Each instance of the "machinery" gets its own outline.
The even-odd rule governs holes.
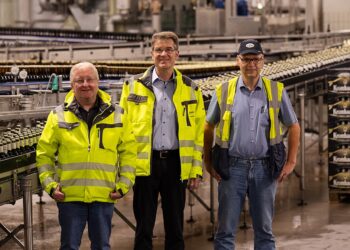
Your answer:
[[[40,194],[41,190],[35,165],[35,147],[45,123],[47,115],[54,107],[63,102],[66,92],[70,90],[69,72],[74,61],[47,61],[39,59],[35,60],[15,61],[3,61],[0,66],[0,205],[13,203],[24,196],[25,225],[30,225],[31,199],[32,193]],[[298,102],[298,93],[303,92],[309,99],[307,104],[309,124],[310,129],[318,126],[320,137],[323,133],[321,125],[316,126],[313,116],[315,112],[315,107],[312,103],[317,101],[319,106],[323,105],[323,95],[327,90],[338,92],[329,104],[330,115],[338,116],[331,125],[334,140],[346,139],[346,143],[342,142],[340,147],[336,146],[332,149],[332,163],[335,171],[329,186],[333,187],[338,184],[342,187],[349,182],[343,177],[348,173],[349,165],[349,157],[348,134],[347,130],[349,110],[348,88],[349,70],[345,70],[350,64],[350,47],[348,41],[344,41],[342,45],[329,48],[312,53],[307,53],[283,60],[267,63],[261,73],[271,79],[284,82],[294,105]],[[231,78],[239,73],[235,64],[231,61],[179,61],[177,67],[185,74],[193,78],[202,91],[206,105],[207,104],[216,85]],[[103,60],[94,62],[98,69],[100,81],[100,88],[112,95],[112,101],[116,103],[119,101],[123,81],[133,75],[142,72],[151,65],[151,61],[109,61]],[[331,79],[329,85],[325,84],[330,70],[335,67],[345,69]],[[0,242],[0,246],[18,231],[10,232],[5,226],[0,223],[0,227],[8,233],[8,237]],[[27,245],[31,243],[30,229],[25,232]],[[322,122],[322,109],[318,108],[318,113]],[[31,185],[24,185],[29,181]]]

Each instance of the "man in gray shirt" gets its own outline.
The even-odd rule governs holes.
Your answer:
[[[295,167],[299,142],[300,127],[285,89],[282,83],[271,81],[259,74],[264,64],[264,56],[260,43],[255,40],[245,40],[240,45],[237,58],[237,63],[240,68],[241,75],[232,79],[227,83],[219,85],[213,95],[208,109],[204,133],[204,161],[207,171],[219,181],[218,197],[219,201],[218,218],[218,228],[215,238],[215,250],[234,250],[234,242],[241,211],[246,195],[248,195],[254,231],[254,249],[275,249],[275,241],[272,231],[272,222],[277,182],[281,182],[292,172]],[[285,163],[281,167],[277,174],[272,172],[274,162],[270,161],[271,153],[271,145],[278,142],[282,146],[282,132],[279,128],[280,122],[288,128],[288,151]],[[212,149],[214,138],[214,129],[216,125],[215,143],[222,149],[226,149],[228,161],[226,172],[213,168]]]

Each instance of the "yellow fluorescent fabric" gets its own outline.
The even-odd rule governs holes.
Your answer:
[[[190,79],[184,76],[175,68],[176,82],[176,87],[173,97],[173,101],[177,114],[179,147],[181,164],[181,179],[184,180],[191,178],[196,178],[197,175],[202,176],[202,154],[204,134],[205,111],[201,91]],[[123,88],[120,104],[126,111],[133,126],[135,135],[138,145],[138,154],[136,175],[141,176],[146,176],[150,175],[150,169],[152,150],[152,140],[153,118],[155,100],[155,96],[152,90],[152,85],[151,76],[154,65],[143,74],[135,77],[130,81],[125,82]],[[186,107],[188,112],[183,112]]]
[[[89,133],[87,124],[78,118],[75,114],[69,107],[73,100],[73,92],[69,92],[66,97],[65,105],[58,106],[55,110],[50,113],[46,124],[37,146],[37,166],[39,173],[39,177],[45,191],[49,193],[51,189],[60,185],[65,196],[65,201],[71,201],[92,202],[96,201],[105,202],[115,202],[109,198],[110,192],[120,189],[125,195],[134,183],[135,177],[136,144],[131,125],[126,114],[123,109],[118,106],[111,104],[109,95],[103,91],[99,90],[98,94],[102,102],[99,113],[95,119],[99,116],[98,121],[94,123]],[[55,166],[56,159],[58,164]]]

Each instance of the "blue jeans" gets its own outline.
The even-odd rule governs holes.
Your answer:
[[[219,183],[218,192],[219,207],[218,210],[218,228],[215,237],[214,245],[216,250],[230,250],[234,249],[234,243],[237,229],[239,224],[241,211],[247,194],[249,201],[249,211],[252,218],[254,233],[254,250],[275,250],[275,240],[272,231],[272,222],[274,210],[274,203],[277,185],[276,180],[273,180],[271,172],[269,168],[267,160],[246,160],[235,158],[230,158],[230,180],[223,180]]]
[[[88,224],[88,233],[91,244],[91,249],[96,250],[109,250],[110,248],[109,240],[111,232],[111,222],[113,214],[114,205],[113,203],[97,202],[90,203],[76,202],[58,202],[57,204],[59,211],[59,221],[61,228],[61,245],[60,250],[78,250],[80,245],[82,236],[87,221]]]

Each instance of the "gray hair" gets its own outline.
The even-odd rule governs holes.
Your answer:
[[[93,71],[97,80],[99,80],[99,76],[96,66],[89,62],[81,62],[72,66],[71,70],[70,71],[70,82],[72,83],[74,79],[76,71],[79,69],[84,68],[91,68]]]

